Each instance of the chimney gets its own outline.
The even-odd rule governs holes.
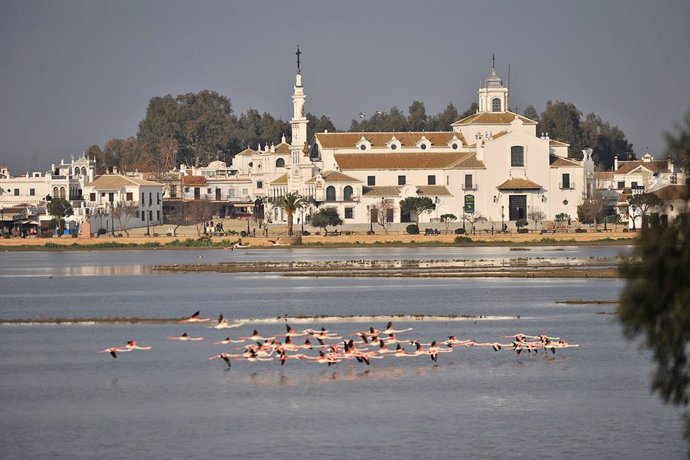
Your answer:
[[[614,158],[614,171],[617,171],[619,166],[618,163],[618,157],[617,154]]]
[[[673,173],[674,171],[674,163],[670,155],[669,155],[667,159],[667,166],[670,173]]]

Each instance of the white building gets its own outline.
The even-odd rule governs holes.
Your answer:
[[[59,165],[52,164],[49,171],[43,172],[36,171],[13,177],[6,166],[0,167],[0,210],[16,210],[23,208],[26,215],[32,215],[35,223],[46,229],[51,218],[45,212],[46,203],[54,198],[63,198],[69,201],[73,208],[75,215],[66,219],[68,231],[75,229],[77,225],[82,219],[84,211],[83,189],[85,184],[95,178],[96,164],[95,160],[89,159],[83,156],[66,164],[63,159]],[[11,225],[12,213],[3,213],[3,226]]]
[[[91,232],[96,234],[101,227],[107,232],[163,224],[162,203],[164,184],[119,174],[105,174],[84,185],[84,203],[82,221],[88,221],[91,225]]]
[[[305,94],[299,69],[296,77],[293,96],[292,143],[262,150],[244,150],[232,162],[240,177],[247,177],[251,180],[250,197],[267,197],[269,201],[288,192],[298,193],[318,206],[335,206],[345,223],[365,223],[378,220],[378,209],[385,209],[387,220],[393,222],[414,222],[417,216],[401,213],[399,202],[408,197],[427,196],[437,204],[435,212],[418,216],[420,222],[434,222],[443,214],[453,214],[461,220],[464,214],[480,215],[494,222],[508,222],[529,217],[530,211],[541,210],[549,221],[562,212],[575,217],[577,207],[592,190],[593,166],[591,151],[586,150],[582,162],[568,158],[568,145],[536,132],[536,122],[507,110],[509,92],[493,68],[483,87],[478,90],[479,108],[478,113],[454,122],[449,132],[402,132],[318,133],[311,148],[307,147],[306,131],[307,121],[304,115]],[[269,210],[276,221],[285,219],[280,210]]]

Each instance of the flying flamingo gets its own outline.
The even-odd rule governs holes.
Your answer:
[[[194,313],[189,317],[178,321],[178,323],[189,323],[206,322],[210,321],[210,318],[199,318],[200,312],[201,311],[197,311]]]
[[[167,338],[171,340],[188,341],[199,341],[203,340],[203,337],[191,337],[185,332],[180,336],[169,337]]]

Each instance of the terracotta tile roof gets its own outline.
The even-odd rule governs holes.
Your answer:
[[[524,124],[536,125],[536,122],[526,117],[509,111],[505,112],[484,112],[471,115],[455,122],[450,126],[477,124],[509,124],[514,120],[516,115]]]
[[[425,153],[412,152],[408,153],[378,153],[348,154],[335,154],[334,157],[341,170],[379,169],[384,170],[419,169],[441,169],[449,167],[461,160],[465,160],[472,154],[466,153]]]
[[[163,185],[156,182],[147,181],[143,179],[127,177],[119,174],[112,174],[104,175],[99,176],[93,181],[85,185],[101,190],[118,190],[126,186],[139,185],[159,186]]]
[[[507,134],[509,132],[504,130],[492,135],[492,138],[495,139],[499,138]]]
[[[402,147],[416,147],[417,143],[424,137],[430,142],[432,147],[444,147],[448,148],[448,145],[455,136],[464,146],[467,143],[461,133],[447,132],[349,132],[345,133],[317,133],[316,137],[322,148],[330,149],[345,148],[354,148],[362,137],[371,143],[372,147],[385,148],[394,136],[400,142]]]
[[[418,190],[418,194],[424,196],[452,196],[448,189],[444,186],[436,185],[421,185],[417,186]]]
[[[498,186],[497,187],[498,190],[539,190],[543,187],[528,179],[522,179],[514,178],[506,181]]]
[[[400,191],[400,187],[390,186],[364,186],[362,194],[365,196],[399,196]]]
[[[631,161],[619,161],[619,166],[615,173],[622,174],[627,174],[631,172],[641,166],[647,169],[653,173],[670,173],[670,170],[668,168],[668,162],[665,160],[656,160],[650,161],[636,160]]]
[[[361,183],[362,181],[337,171],[323,171],[321,174],[325,182],[338,182],[357,183]],[[311,184],[316,183],[316,175],[304,183]]]
[[[685,185],[679,184],[669,184],[649,193],[653,193],[663,200],[681,200],[685,199],[688,195],[688,191]]]
[[[182,176],[181,181],[182,185],[205,185],[207,184],[207,180],[205,176]]]
[[[275,153],[282,154],[289,154],[290,152],[289,144],[285,143],[286,142],[282,142],[276,146],[275,149]]]
[[[482,161],[478,160],[475,152],[470,152],[472,153],[467,153],[465,157],[450,165],[449,169],[485,169],[485,165]]]
[[[287,185],[288,183],[288,177],[287,173],[286,173],[277,178],[269,184],[274,185]]]
[[[554,168],[561,167],[581,167],[581,164],[579,162],[554,155],[550,155],[550,167]]]
[[[243,156],[247,155],[247,156],[256,154],[258,152],[252,149],[248,148],[236,154],[235,156]]]

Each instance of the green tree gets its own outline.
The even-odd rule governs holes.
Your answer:
[[[456,221],[458,217],[453,214],[447,213],[449,214],[444,214],[440,216],[440,219],[443,224],[444,222],[446,233],[448,233],[450,223]]]
[[[312,142],[315,133],[321,133],[325,131],[331,132],[335,132],[337,131],[334,125],[331,120],[328,116],[324,115],[318,118],[310,113],[307,113],[306,117],[309,121],[307,125],[307,136],[308,142]]]
[[[663,200],[653,193],[643,193],[639,194],[635,194],[630,197],[628,201],[630,211],[630,215],[633,220],[633,229],[636,229],[635,222],[637,216],[641,216],[643,225],[644,227],[647,215],[655,208],[659,207],[663,204]]]
[[[462,119],[472,115],[476,114],[478,110],[478,104],[474,101],[467,110],[465,110],[461,115],[460,113],[459,119]]]
[[[671,156],[674,160],[680,164],[684,171],[690,171],[690,143],[690,111],[683,117],[682,121],[674,124],[674,128],[675,132],[668,132],[664,133],[664,137],[667,147],[667,154]]]
[[[584,224],[592,224],[596,226],[598,222],[601,222],[604,216],[603,203],[599,195],[585,201],[577,207],[578,220]]]
[[[576,157],[581,156],[581,151],[584,147],[583,142],[580,121],[582,114],[578,108],[572,103],[568,103],[560,101],[553,101],[548,100],[545,109],[542,113],[540,121],[537,129],[537,134],[548,133],[550,138],[556,139],[570,144],[571,156]]]
[[[416,218],[415,222],[419,225],[419,217],[421,214],[433,211],[436,207],[436,206],[432,199],[428,197],[409,197],[400,201],[400,207],[401,213],[414,213]]]
[[[653,226],[643,231],[631,256],[621,268],[621,274],[626,281],[625,287],[621,290],[621,301],[618,312],[625,336],[630,340],[643,337],[643,346],[651,350],[656,366],[652,379],[652,388],[665,402],[687,407],[689,399],[690,369],[687,355],[690,343],[690,257],[690,216],[686,205],[678,218],[664,227],[652,220]],[[665,133],[668,154],[673,154],[685,164],[690,164],[690,111],[685,117],[685,126],[676,125],[677,133]],[[686,438],[690,439],[690,418],[686,410]],[[685,200],[690,199],[690,183],[685,184]]]
[[[451,131],[451,124],[458,120],[459,118],[458,112],[454,104],[450,103],[446,107],[443,112],[434,117],[432,117],[430,122],[431,126],[429,128],[430,130],[439,131]]]
[[[428,121],[427,117],[424,103],[419,101],[413,101],[408,110],[409,115],[407,121],[407,128],[411,131],[423,131],[427,129],[427,125]]]
[[[337,208],[333,207],[326,207],[319,210],[319,211],[312,215],[311,224],[313,227],[322,228],[325,235],[327,232],[327,227],[331,226],[335,227],[343,223],[338,213]]]
[[[533,105],[529,105],[524,109],[523,114],[524,116],[532,120],[539,122],[540,118],[536,110]]]
[[[616,156],[623,157],[629,157],[632,151],[632,144],[629,143],[624,134],[617,126],[612,126],[607,122],[603,121],[599,116],[593,113],[589,113],[581,124],[581,132],[583,146],[593,148],[593,159],[598,166],[606,170],[611,170],[614,164],[614,160]]]
[[[198,93],[190,93],[174,96],[155,97],[150,100],[145,118],[140,122],[136,140],[152,155],[158,154],[158,146],[165,139],[175,139],[179,145],[176,162],[190,164],[207,163],[213,159],[226,157],[229,153],[239,151],[241,146],[233,136],[237,123],[230,100],[214,91],[204,90]]]
[[[62,198],[52,198],[47,205],[47,213],[52,216],[52,222],[58,230],[58,234],[60,237],[64,233],[65,217],[73,215],[73,209],[70,203],[66,200]]]
[[[288,233],[289,237],[293,235],[293,217],[295,212],[296,212],[306,205],[305,200],[298,194],[291,192],[277,198],[275,206],[284,210],[287,216]]]

